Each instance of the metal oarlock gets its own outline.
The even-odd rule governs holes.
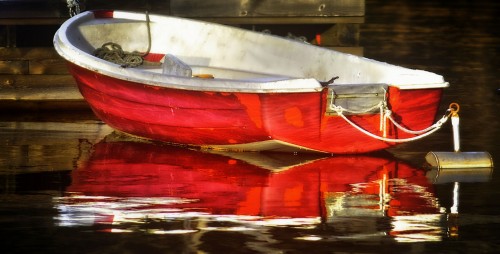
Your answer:
[[[493,160],[491,156],[488,152],[461,152],[460,149],[459,124],[459,115],[458,117],[459,105],[456,103],[450,103],[449,109],[451,117],[453,133],[454,152],[430,152],[425,156],[426,160],[432,167],[440,169],[452,168],[459,169],[488,168],[493,168]]]

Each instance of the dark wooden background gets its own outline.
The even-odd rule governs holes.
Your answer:
[[[57,29],[70,16],[65,0],[8,0],[0,2],[0,110],[61,108],[68,109],[87,107],[77,89],[72,78],[68,73],[64,62],[55,51],[52,44],[52,38]],[[310,43],[317,44],[316,36],[321,35],[321,46],[333,48],[345,52],[362,55],[363,51],[359,44],[359,26],[364,22],[365,0],[328,0],[324,1],[308,0],[256,0],[246,1],[212,0],[203,1],[193,0],[116,0],[112,1],[82,0],[81,9],[116,9],[140,11],[186,17],[262,31],[267,30],[276,35],[303,37]]]

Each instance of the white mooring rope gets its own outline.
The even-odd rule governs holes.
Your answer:
[[[417,140],[425,137],[435,132],[440,129],[443,124],[450,118],[450,114],[445,114],[442,118],[432,125],[422,130],[414,131],[406,128],[396,122],[391,116],[391,111],[385,106],[381,106],[378,103],[377,107],[380,106],[381,112],[381,130],[383,130],[384,136],[379,136],[372,133],[364,129],[346,117],[342,112],[351,112],[341,106],[337,106],[331,103],[330,108],[333,110],[347,122],[358,130],[366,135],[379,140],[387,142],[401,143],[406,142]],[[385,137],[386,133],[386,128],[385,119],[389,119],[397,128],[407,133],[416,135],[421,134],[421,135],[410,138],[399,139],[387,138]]]

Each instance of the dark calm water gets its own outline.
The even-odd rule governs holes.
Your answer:
[[[451,129],[446,127],[428,138],[392,149],[390,154],[324,157],[308,155],[236,153],[218,154],[130,141],[116,135],[106,126],[87,114],[52,114],[0,119],[0,253],[494,253],[500,251],[500,239],[496,236],[500,229],[500,177],[494,169],[438,172],[423,167],[425,154],[429,151],[452,151]],[[443,113],[450,102],[458,102],[460,106],[462,151],[489,151],[498,165],[500,156],[499,89],[499,4],[494,1],[367,1],[367,13],[361,36],[364,56],[413,68],[424,69],[444,75],[451,85],[445,92],[442,102]]]

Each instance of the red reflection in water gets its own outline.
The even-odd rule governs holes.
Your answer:
[[[316,157],[309,155],[241,153],[234,157],[206,152],[144,143],[124,142],[102,142],[94,146],[94,151],[87,163],[73,172],[71,186],[66,190],[70,193],[77,193],[87,196],[124,197],[171,197],[187,202],[167,202],[163,204],[154,203],[154,208],[171,208],[214,214],[245,215],[268,217],[289,217],[296,218],[319,217],[326,221],[337,215],[362,215],[369,211],[376,211],[386,216],[425,214],[435,214],[440,212],[432,193],[432,186],[428,183],[425,172],[389,158],[360,156]]]

